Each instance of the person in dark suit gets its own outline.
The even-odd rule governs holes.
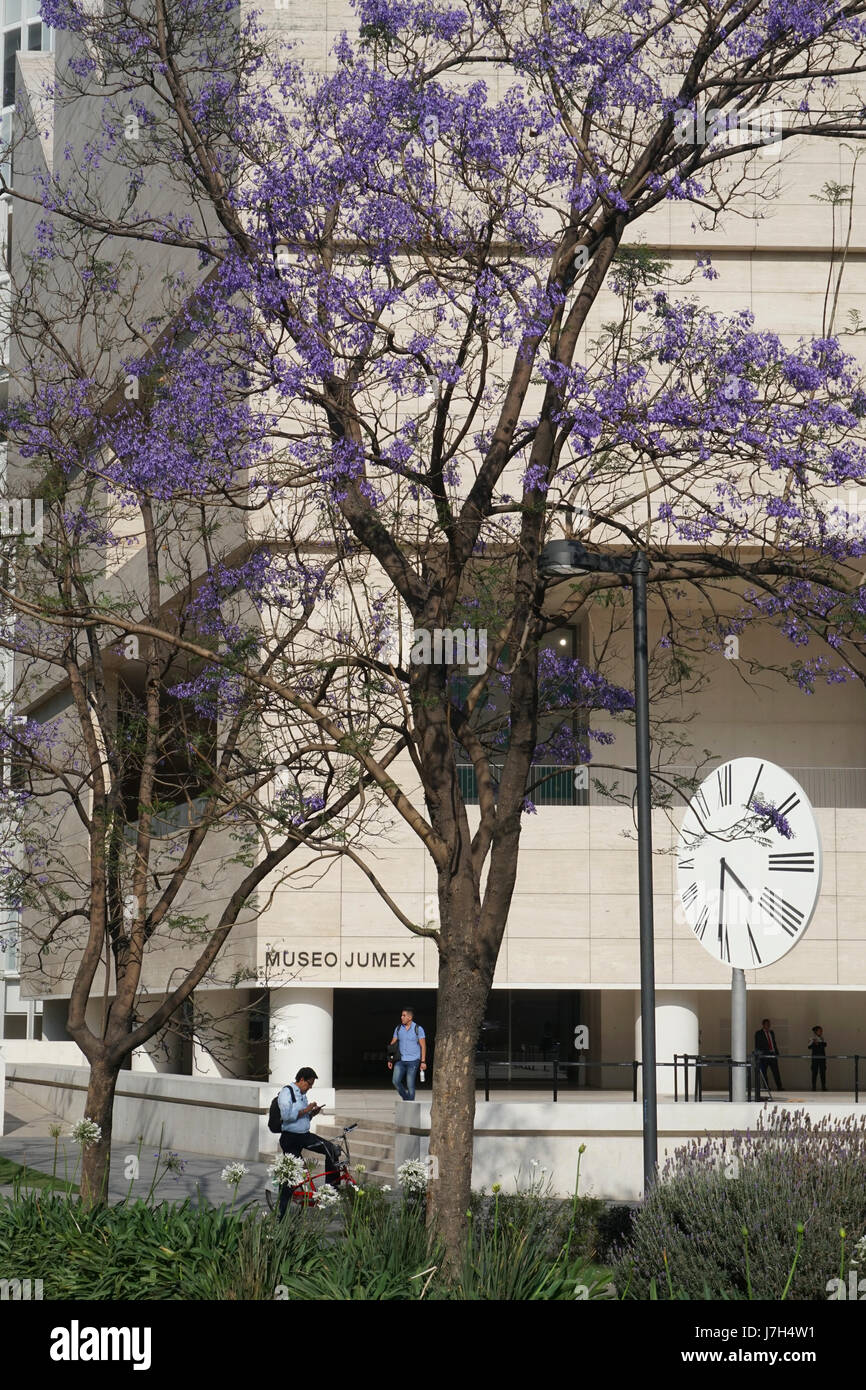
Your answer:
[[[808,1045],[812,1055],[811,1068],[811,1089],[816,1092],[818,1079],[820,1078],[822,1089],[825,1093],[827,1089],[826,1080],[826,1050],[827,1044],[823,1034],[822,1026],[815,1026],[812,1031],[812,1036]]]
[[[760,1029],[756,1031],[754,1041],[754,1051],[759,1055],[759,1065],[761,1078],[765,1086],[768,1086],[767,1075],[768,1068],[772,1072],[777,1089],[782,1090],[782,1084],[778,1066],[778,1049],[774,1032],[771,1028],[771,1020],[764,1018]]]

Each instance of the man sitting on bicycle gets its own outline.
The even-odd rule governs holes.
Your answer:
[[[312,1102],[306,1102],[306,1094],[317,1079],[317,1075],[311,1067],[298,1070],[294,1085],[285,1085],[279,1093],[278,1102],[282,1120],[282,1131],[280,1137],[280,1146],[283,1152],[300,1157],[302,1149],[322,1154],[326,1157],[325,1182],[336,1189],[340,1183],[339,1154],[335,1146],[328,1141],[313,1134],[310,1129],[311,1119],[325,1108]],[[282,1184],[280,1191],[279,1215],[283,1216],[290,1198],[291,1190],[288,1184]]]

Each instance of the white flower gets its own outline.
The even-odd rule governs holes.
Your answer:
[[[316,1193],[314,1200],[316,1207],[321,1210],[327,1210],[339,1203],[339,1194],[337,1190],[332,1187],[324,1184]]]
[[[364,1174],[367,1170],[366,1165],[360,1163],[355,1165],[355,1171],[359,1174]]]
[[[274,1160],[268,1169],[272,1187],[277,1187],[284,1183],[292,1187],[297,1187],[305,1181],[307,1176],[306,1166],[300,1158],[291,1154],[281,1153]]]
[[[420,1193],[426,1191],[429,1180],[429,1170],[427,1164],[419,1160],[407,1160],[397,1170],[397,1178],[405,1193]]]
[[[101,1126],[86,1116],[72,1127],[71,1136],[72,1141],[81,1144],[83,1148],[89,1147],[99,1142],[102,1136]]]
[[[530,1160],[530,1166],[535,1167],[539,1167],[539,1161],[536,1157]]]
[[[236,1187],[247,1173],[247,1169],[244,1163],[237,1161],[233,1161],[226,1165],[222,1171],[221,1176],[221,1180],[231,1186]]]
[[[392,1188],[391,1185],[384,1184],[381,1189],[384,1193],[391,1192]]]

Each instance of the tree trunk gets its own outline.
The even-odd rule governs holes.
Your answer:
[[[120,1068],[111,1066],[102,1058],[92,1064],[85,1108],[85,1117],[96,1122],[101,1127],[101,1137],[98,1143],[82,1147],[81,1197],[85,1207],[94,1207],[107,1201],[110,1166],[110,1153],[112,1130],[114,1095]]]
[[[443,956],[440,961],[437,1010],[436,1057],[431,1115],[430,1156],[436,1160],[431,1177],[428,1201],[428,1224],[435,1227],[445,1244],[448,1267],[454,1273],[459,1266],[466,1231],[470,1197],[475,1105],[475,1052],[491,984],[478,966],[476,951],[469,942]]]

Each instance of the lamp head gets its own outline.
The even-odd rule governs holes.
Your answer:
[[[546,577],[572,577],[578,574],[590,572],[590,568],[581,562],[586,555],[583,547],[578,541],[562,539],[549,542],[542,550],[539,561],[539,572]]]
[[[539,558],[539,572],[545,577],[574,577],[591,573],[611,573],[626,575],[632,572],[634,556],[612,556],[587,551],[579,540],[571,539],[562,539],[549,542],[543,549]]]

